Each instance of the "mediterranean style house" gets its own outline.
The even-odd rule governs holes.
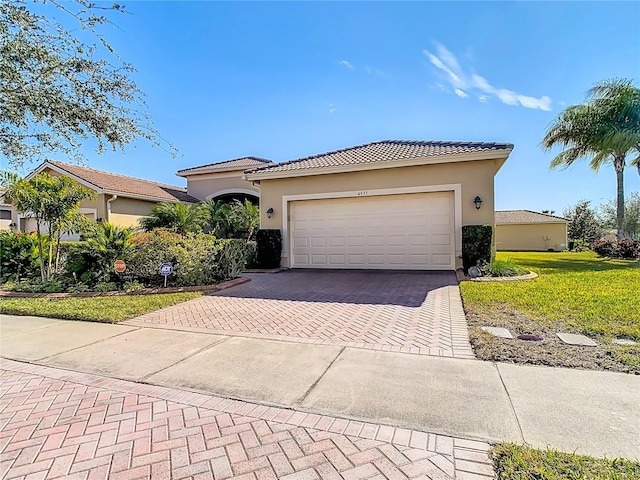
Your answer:
[[[497,224],[496,237],[498,249],[548,250],[566,248],[566,221],[560,218],[526,211],[494,212],[494,177],[509,157],[514,145],[506,143],[384,140],[278,163],[263,158],[250,156],[179,170],[176,175],[186,179],[186,189],[55,161],[46,161],[31,173],[47,172],[53,175],[67,175],[96,192],[96,200],[82,202],[82,213],[97,221],[103,220],[120,225],[135,226],[156,202],[178,202],[191,203],[207,199],[221,200],[248,199],[260,205],[261,227],[281,230],[283,240],[282,263],[287,268],[452,270],[461,267],[462,229],[464,225]],[[29,231],[33,221],[12,211],[14,227]]]

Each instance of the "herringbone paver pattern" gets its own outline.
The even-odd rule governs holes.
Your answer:
[[[139,478],[168,479],[378,479],[488,479],[494,477],[487,444],[387,426],[377,425],[223,399],[197,393],[146,385],[6,360],[2,360],[0,372],[0,479],[135,479]]]
[[[424,272],[418,273],[392,272],[336,271],[327,272],[289,271],[276,274],[249,274],[251,282],[123,322],[129,325],[163,328],[354,347],[408,353],[467,358],[474,358],[469,342],[466,323],[454,272]]]

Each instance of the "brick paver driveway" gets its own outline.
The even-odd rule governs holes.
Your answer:
[[[129,325],[165,328],[293,341],[336,345],[419,354],[473,358],[457,284],[454,272],[322,271],[293,270],[274,274],[246,274],[252,280],[247,283],[124,322]]]
[[[494,476],[488,453],[489,444],[440,435],[265,406],[185,391],[136,383],[2,359],[0,371],[0,479],[141,479],[175,480],[262,479],[307,480],[320,479],[444,479],[489,480]]]

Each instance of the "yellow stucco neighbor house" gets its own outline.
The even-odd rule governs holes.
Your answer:
[[[84,200],[80,206],[81,212],[94,221],[106,221],[119,226],[137,226],[140,218],[149,214],[151,207],[158,202],[176,202],[193,203],[198,201],[188,195],[185,188],[168,185],[57,161],[47,160],[30,173],[26,178],[30,178],[38,173],[43,172],[56,176],[67,176],[75,180],[84,186],[96,192],[96,200]],[[35,221],[26,214],[19,214],[13,209],[12,220],[20,230],[27,231],[35,229]]]
[[[567,249],[567,219],[551,215],[525,210],[512,210],[508,211],[495,211],[495,243],[497,251],[562,251]]]
[[[281,229],[283,240],[282,266],[292,268],[449,270],[461,267],[462,226],[469,224],[494,224],[494,177],[507,159],[514,146],[508,143],[409,141],[388,140],[375,142],[258,168],[246,172],[245,179],[260,188],[261,228]]]

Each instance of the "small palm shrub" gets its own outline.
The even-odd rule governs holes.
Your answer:
[[[194,233],[202,231],[203,226],[207,225],[208,217],[207,209],[201,204],[190,204],[161,202],[153,206],[148,216],[141,218],[139,224],[144,231],[151,231],[158,228],[165,229],[180,234]]]
[[[99,282],[120,282],[122,277],[114,271],[114,264],[116,260],[125,260],[133,245],[131,240],[134,232],[131,228],[115,226],[107,222],[103,222],[94,226],[88,233],[83,236],[83,240],[70,246],[67,254],[66,265],[66,270],[76,278],[83,282],[94,285]]]

